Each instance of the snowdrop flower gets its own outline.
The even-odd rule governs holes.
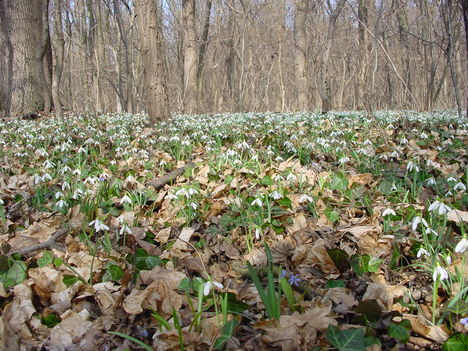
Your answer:
[[[449,206],[448,206],[436,200],[429,206],[428,211],[432,211],[433,212],[437,211],[439,215],[443,215],[452,210],[451,209]]]
[[[256,240],[259,240],[262,233],[261,229],[260,228],[256,228],[255,231],[255,236]]]
[[[127,183],[132,184],[136,184],[137,181],[136,180],[132,175],[129,175],[125,180]]]
[[[259,198],[257,198],[251,202],[251,206],[255,206],[256,205],[260,207],[264,204],[263,203],[261,199]]]
[[[452,256],[448,255],[445,257],[445,261],[446,261],[448,265],[451,265],[452,261],[451,257]]]
[[[43,182],[44,181],[52,180],[51,174],[50,176],[47,172],[42,178]]]
[[[178,196],[174,194],[171,194],[171,193],[167,195],[166,194],[165,199],[167,199],[171,200],[178,199]]]
[[[418,172],[419,171],[419,167],[418,166],[415,162],[411,161],[409,161],[406,168],[408,172],[414,171],[413,170],[414,168],[415,172]]]
[[[435,185],[436,183],[435,179],[432,177],[430,178],[426,181],[427,185],[432,186],[430,185]]]
[[[382,214],[383,218],[384,217],[391,215],[395,216],[396,214],[394,210],[390,208],[389,208],[385,210],[384,210]]]
[[[426,233],[431,233],[435,235],[436,236],[440,235],[434,230],[430,228],[427,228],[426,231]]]
[[[88,226],[94,226],[96,232],[102,231],[109,230],[109,227],[102,222],[98,219],[96,219],[88,224],[90,225]]]
[[[447,181],[448,182],[456,182],[457,180],[453,177],[452,176],[448,178]]]
[[[286,179],[288,181],[293,181],[297,180],[297,178],[293,173],[289,173]]]
[[[461,253],[465,252],[468,248],[468,240],[466,238],[462,238],[458,243],[455,248],[455,253]]]
[[[418,227],[419,223],[422,223],[426,228],[429,227],[429,226],[426,220],[423,218],[419,216],[417,216],[413,219],[412,223],[412,227],[413,231],[416,231],[417,227]]]
[[[70,186],[69,183],[65,182],[62,184],[61,190],[62,188],[62,191],[69,190],[70,190]]]
[[[84,195],[83,191],[80,189],[76,189],[72,197],[72,198],[76,200],[80,198]]]
[[[448,278],[448,272],[442,267],[437,262],[433,275],[433,280],[436,281],[437,279],[444,280]]]
[[[66,165],[67,166],[63,166],[65,167],[61,168],[60,172],[61,174],[65,174],[67,172],[71,171],[71,168],[70,167]]]
[[[421,133],[420,137],[423,139],[427,139],[428,138],[427,134],[423,132],[424,133]]]
[[[168,164],[167,163],[165,160],[161,160],[159,164],[160,167],[163,167]]]
[[[132,234],[131,228],[129,227],[127,223],[123,223],[119,231],[119,234],[122,235],[126,233],[128,234]]]
[[[188,194],[190,195],[194,195],[199,193],[198,192],[197,190],[193,188],[189,188],[188,190]]]
[[[275,200],[281,199],[283,196],[279,192],[275,190],[275,191],[269,194],[269,196]]]
[[[311,203],[313,202],[313,198],[306,194],[304,194],[299,198],[298,202],[300,203],[304,203],[307,202]]]
[[[417,254],[417,258],[421,258],[424,255],[429,257],[430,255],[430,253],[425,249],[421,247],[418,251]]]
[[[466,187],[462,182],[458,182],[454,187],[454,190],[459,191],[466,191]]]
[[[43,164],[44,167],[49,169],[50,168],[54,168],[55,166],[55,164],[49,160],[46,160]]]
[[[78,175],[81,176],[81,170],[79,169],[75,169],[72,174],[74,175]]]
[[[59,199],[59,198],[64,196],[65,195],[61,192],[59,191],[55,193],[55,199]]]
[[[0,205],[4,205],[4,201],[0,198]]]
[[[194,203],[196,202],[191,202],[190,205],[192,208],[192,209],[196,210],[198,208],[198,204]]]
[[[453,196],[452,192],[450,191],[449,191],[443,196],[446,198]]]
[[[399,143],[403,145],[408,143],[408,138],[407,140],[404,136],[400,141],[401,142]]]
[[[67,203],[62,199],[58,201],[55,205],[60,208],[62,208],[67,206]]]
[[[204,296],[208,296],[211,290],[212,286],[214,286],[219,289],[223,289],[225,287],[220,283],[209,280],[204,284],[204,288],[203,292]]]
[[[130,197],[126,195],[125,195],[121,198],[120,203],[121,204],[127,203],[132,204],[132,201]]]
[[[184,188],[182,188],[178,190],[175,194],[177,196],[184,196],[188,198],[190,197],[190,195],[188,191]]]
[[[339,163],[343,165],[344,164],[350,161],[349,157],[343,157],[339,159]]]

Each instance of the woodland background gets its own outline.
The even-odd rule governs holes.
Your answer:
[[[466,42],[467,0],[441,0],[389,0],[385,1],[353,0],[320,1],[316,0],[166,0],[162,1],[100,0],[0,0],[1,31],[0,36],[0,114],[6,116],[54,109],[61,116],[63,110],[99,113],[114,111],[134,113],[147,110],[145,101],[155,100],[146,93],[153,82],[162,83],[166,108],[153,118],[160,119],[172,112],[193,113],[250,111],[351,110],[400,109],[427,110],[456,108],[460,112],[467,108],[467,56]],[[144,55],[149,55],[149,64],[156,63],[158,71],[152,71],[144,60]],[[143,20],[151,17],[155,28]],[[145,37],[158,39],[149,43]]]

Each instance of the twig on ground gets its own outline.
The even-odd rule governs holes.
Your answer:
[[[38,244],[23,248],[17,250],[13,250],[9,252],[9,256],[15,253],[22,255],[22,256],[27,255],[36,251],[48,248],[53,248],[57,247],[57,243],[58,239],[65,235],[69,232],[69,228],[67,227],[63,227],[54,232],[50,238],[46,241]]]
[[[158,190],[162,188],[167,184],[172,182],[178,177],[184,173],[187,168],[195,167],[195,162],[191,162],[180,168],[176,169],[172,171],[160,178],[151,181],[149,184],[150,185]]]

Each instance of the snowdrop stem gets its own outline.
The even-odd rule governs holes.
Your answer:
[[[438,275],[437,277],[434,281],[432,303],[432,324],[436,325],[435,324],[436,314],[437,305],[438,289],[440,277]]]

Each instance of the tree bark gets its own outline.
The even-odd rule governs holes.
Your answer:
[[[54,41],[53,70],[52,93],[56,116],[63,120],[63,111],[61,102],[60,97],[60,86],[63,67],[64,49],[64,37],[62,23],[61,4],[61,0],[54,0]]]
[[[203,31],[201,41],[199,48],[198,57],[197,75],[198,89],[198,101],[200,106],[201,101],[200,101],[204,85],[203,84],[203,72],[205,57],[208,45],[208,38],[210,23],[211,12],[212,4],[212,0],[206,0],[205,8],[204,23]]]
[[[184,112],[189,114],[198,112],[198,105],[197,101],[198,93],[197,70],[197,46],[195,20],[195,0],[182,0],[182,14],[184,50]]]
[[[154,125],[158,121],[168,118],[170,113],[169,109],[165,67],[165,59],[162,48],[163,40],[160,15],[157,4],[154,0],[135,0],[135,9],[140,37],[143,71],[143,77],[146,101],[147,109],[149,115],[150,123]]]
[[[298,111],[304,111],[308,109],[308,91],[306,69],[306,53],[307,49],[306,32],[306,21],[308,4],[309,0],[296,0],[295,3],[294,26],[294,37],[295,41],[294,52],[294,63],[295,81],[297,96],[297,101],[296,106]]]
[[[464,24],[465,34],[465,42],[466,56],[465,55],[466,62],[466,71],[468,76],[468,0],[459,0],[462,10]],[[468,119],[468,78],[467,76],[465,89],[466,101],[466,116]]]
[[[336,5],[335,9],[330,8],[332,5],[328,2],[330,9],[330,13],[328,25],[325,45],[322,56],[321,63],[320,74],[319,91],[322,102],[322,113],[326,113],[332,109],[332,95],[331,78],[329,72],[329,66],[330,56],[331,50],[335,35],[336,23],[337,19],[340,14],[346,3],[346,0],[339,0]]]
[[[7,13],[6,4],[2,1],[0,1],[0,22],[1,26],[0,47],[1,51],[0,62],[0,72],[2,79],[0,86],[0,113],[5,116],[10,116],[13,81],[13,57],[14,51],[10,36],[11,30],[10,31],[11,23],[11,17],[10,13]]]
[[[2,31],[5,43],[7,60],[7,75],[5,91],[4,97],[8,99],[5,104],[11,114],[24,114],[39,111],[44,108],[43,82],[44,78],[42,65],[45,49],[45,45],[43,35],[43,22],[44,0],[37,1],[19,0],[2,0],[2,11],[5,18],[5,22],[2,18]]]

